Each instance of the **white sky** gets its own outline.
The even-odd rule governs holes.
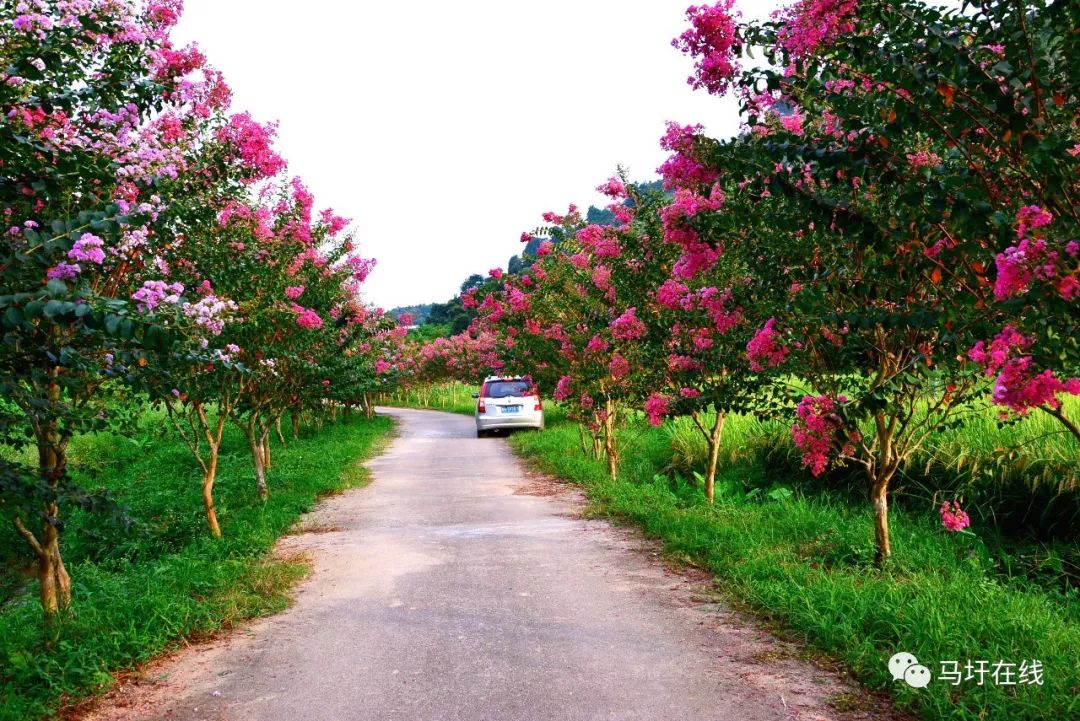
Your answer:
[[[249,110],[258,120],[280,122],[278,148],[315,194],[318,207],[330,207],[353,220],[361,253],[379,261],[364,290],[368,300],[384,307],[448,300],[468,274],[504,266],[521,248],[520,233],[540,225],[543,211],[605,204],[594,188],[624,164],[634,180],[651,180],[666,154],[657,145],[666,120],[703,124],[714,138],[735,134],[738,124],[735,103],[692,91],[686,83],[693,62],[669,45],[686,27],[684,9],[696,0],[548,0],[541,2],[415,0],[406,3],[339,0],[189,0],[175,36],[179,43],[196,41],[234,89],[234,111]],[[781,3],[777,0],[743,0],[739,5],[746,16],[765,16]]]

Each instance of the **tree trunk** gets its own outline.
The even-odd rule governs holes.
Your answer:
[[[880,566],[892,555],[888,521],[888,487],[899,466],[900,460],[897,456],[893,435],[892,424],[887,422],[885,414],[880,412],[875,415],[875,426],[877,449],[876,459],[866,468],[871,484],[871,501],[874,511],[875,540],[876,544],[875,563]]]
[[[712,428],[708,438],[708,458],[705,481],[705,491],[707,499],[710,504],[714,503],[715,487],[715,480],[718,462],[719,451],[721,447],[721,437],[727,415],[718,411]]]
[[[883,564],[891,555],[891,547],[888,520],[888,504],[887,495],[889,478],[875,480],[871,495],[871,500],[874,510],[874,519],[876,548],[875,561],[878,565]]]
[[[260,501],[265,502],[268,497],[268,487],[266,479],[266,451],[263,441],[264,437],[257,423],[257,416],[253,413],[246,422],[241,424],[244,434],[248,441],[255,477],[257,494]]]
[[[267,472],[272,469],[272,457],[271,448],[269,440],[270,428],[266,426],[263,430],[261,438],[261,442],[264,468]]]
[[[47,637],[46,642],[50,645],[58,639],[60,614],[71,606],[71,583],[60,552],[59,503],[55,500],[50,500],[42,507],[43,519],[40,538],[36,538],[20,521],[16,523],[20,532],[32,547],[36,556],[39,590]],[[42,480],[54,491],[58,489],[66,471],[67,438],[62,434],[54,418],[34,426],[39,458],[39,473]],[[59,402],[59,385],[50,382],[48,389],[49,399],[54,402]]]
[[[286,441],[282,431],[281,423],[282,417],[280,414],[276,416],[274,424],[276,432],[277,437],[281,446],[286,446]]]
[[[202,495],[208,523],[211,533],[215,537],[221,537],[222,533],[217,516],[213,496],[213,487],[215,482],[218,459],[218,446],[211,445],[209,449],[209,459],[202,483]]]
[[[294,410],[290,411],[293,439],[298,441],[300,430],[299,417],[297,412]]]
[[[616,419],[616,407],[613,401],[609,400],[606,403],[606,413],[604,421],[604,451],[606,456],[608,468],[612,481],[617,480],[617,474],[619,455],[615,433]]]
[[[51,644],[58,636],[58,624],[62,613],[70,607],[72,598],[70,577],[63,562],[59,545],[60,532],[55,524],[47,520],[42,525],[41,552],[37,559],[37,575],[39,582],[40,599],[44,615],[47,639]],[[55,504],[48,504],[45,511],[54,518],[59,509]]]

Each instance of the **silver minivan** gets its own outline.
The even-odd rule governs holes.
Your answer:
[[[490,376],[483,381],[480,392],[472,394],[477,400],[475,414],[477,438],[486,436],[490,431],[507,429],[526,428],[544,429],[544,416],[542,404],[538,389],[530,379],[519,376]]]

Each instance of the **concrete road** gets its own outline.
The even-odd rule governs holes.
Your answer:
[[[841,717],[824,702],[830,694],[852,690],[818,668],[793,660],[788,648],[719,607],[694,598],[708,584],[664,569],[653,548],[630,532],[576,516],[572,491],[553,495],[554,484],[529,475],[500,438],[477,439],[471,418],[427,411],[383,409],[400,421],[399,436],[382,456],[370,463],[372,485],[329,500],[306,523],[310,532],[288,538],[285,550],[307,550],[316,568],[288,612],[259,622],[229,640],[183,654],[158,670],[157,680],[142,691],[123,689],[88,717],[259,720],[559,721],[598,720],[820,719]]]

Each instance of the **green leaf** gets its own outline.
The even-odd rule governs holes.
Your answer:
[[[107,314],[105,318],[104,325],[106,332],[110,335],[116,335],[122,320],[121,316],[113,314]]]
[[[51,299],[44,306],[43,312],[45,316],[51,319],[62,315],[65,311],[65,303],[59,300]]]

